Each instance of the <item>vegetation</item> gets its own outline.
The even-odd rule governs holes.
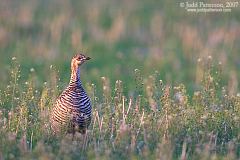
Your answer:
[[[157,1],[153,0],[145,1],[114,1],[100,0],[96,2],[90,1],[64,1],[54,0],[50,2],[33,0],[14,1],[2,0],[0,7],[0,122],[0,159],[183,159],[235,159],[240,158],[240,96],[238,83],[240,78],[239,69],[239,41],[239,10],[233,9],[231,13],[212,13],[200,14],[188,13],[173,1]],[[92,59],[81,68],[81,78],[93,104],[93,119],[86,136],[78,134],[72,142],[72,135],[57,138],[51,134],[48,117],[50,112],[57,97],[67,84],[70,77],[70,59],[76,51],[86,52]]]

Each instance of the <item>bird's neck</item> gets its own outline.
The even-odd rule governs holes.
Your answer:
[[[72,64],[71,67],[71,75],[70,84],[69,82],[70,86],[82,86],[80,78],[80,69],[78,65],[76,65]]]

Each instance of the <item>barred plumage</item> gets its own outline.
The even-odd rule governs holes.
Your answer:
[[[90,99],[85,91],[82,86],[82,84],[80,78],[80,70],[79,66],[85,62],[85,61],[90,59],[91,58],[85,56],[82,54],[77,54],[72,58],[71,67],[71,78],[70,82],[68,86],[57,99],[52,111],[50,118],[51,127],[54,132],[57,133],[75,133],[75,131],[78,131],[84,134],[91,121],[92,111],[92,109]]]

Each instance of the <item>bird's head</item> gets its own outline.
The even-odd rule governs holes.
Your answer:
[[[81,65],[86,61],[92,59],[89,57],[84,55],[79,53],[80,54],[76,54],[72,59],[72,65],[76,66],[80,66]]]

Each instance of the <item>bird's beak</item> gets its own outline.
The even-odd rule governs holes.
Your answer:
[[[90,57],[86,57],[86,60],[90,60],[91,58]]]

